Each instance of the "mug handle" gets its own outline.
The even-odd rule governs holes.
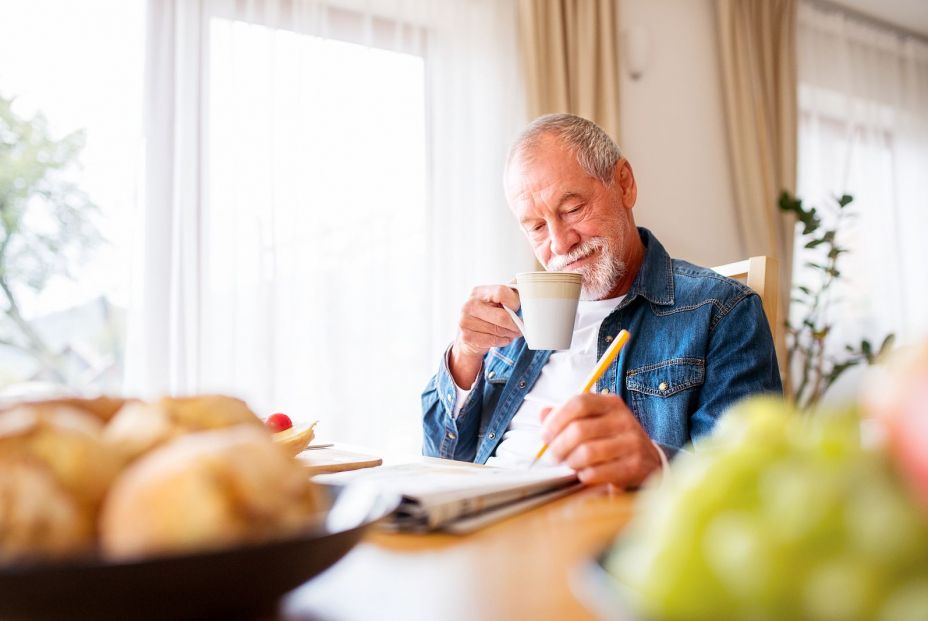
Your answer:
[[[502,307],[510,317],[515,324],[524,337],[525,331],[524,323],[521,318],[511,309],[505,305],[501,305]],[[518,284],[514,283],[509,283],[504,285],[505,286],[518,291]]]

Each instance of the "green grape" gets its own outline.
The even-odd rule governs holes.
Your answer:
[[[754,600],[769,601],[775,563],[774,552],[766,539],[763,526],[754,516],[746,512],[724,512],[712,519],[705,531],[703,542],[703,552],[709,565],[725,588],[735,599],[750,601]]]
[[[834,412],[830,411],[820,411],[802,418],[790,427],[788,435],[793,448],[803,451],[807,451],[826,462],[839,461],[856,456],[860,451],[860,442],[859,419],[853,411]]]
[[[765,620],[785,619],[906,621],[928,619],[928,516],[919,508],[884,454],[861,449],[855,412],[799,416],[787,405],[767,398],[741,403],[721,420],[716,431],[691,453],[679,455],[666,482],[642,492],[634,519],[609,562],[609,570],[633,591],[632,599],[643,618],[692,621],[726,619]]]
[[[632,586],[637,584],[640,598],[637,602],[644,618],[668,621],[715,621],[718,617],[717,610],[730,608],[730,602],[724,597],[725,592],[707,570],[704,561],[693,546],[688,545],[673,547],[661,545],[650,566],[634,568],[626,566],[624,575],[632,577],[627,583]]]
[[[760,509],[766,521],[768,533],[782,545],[799,544],[814,531],[820,529],[829,509],[832,499],[826,477],[820,472],[810,467],[807,461],[797,457],[780,460],[771,464],[760,473],[757,483]]]
[[[877,616],[878,621],[912,621],[928,619],[928,573],[920,578],[903,585],[892,592],[881,607]]]
[[[789,425],[795,415],[793,411],[785,407],[781,400],[768,396],[764,396],[742,401],[735,405],[717,422],[716,427],[707,442],[713,446],[737,446],[747,444],[764,444],[768,446],[778,444],[785,439]]]
[[[872,570],[853,558],[841,558],[826,561],[821,563],[810,571],[802,589],[802,601],[804,609],[804,618],[826,621],[854,621],[871,618],[879,586],[877,579]]]
[[[867,561],[885,566],[899,565],[913,561],[926,552],[917,544],[921,528],[920,520],[900,488],[890,477],[886,465],[878,460],[866,460],[867,470],[855,479],[856,484],[847,501],[845,518],[849,543]]]

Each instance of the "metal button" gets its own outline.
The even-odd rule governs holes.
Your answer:
[[[453,440],[456,438],[456,434],[452,432],[448,432],[447,434],[447,438],[451,440]]]
[[[487,437],[491,440],[495,439],[496,436],[494,432],[490,432]]]
[[[610,392],[609,388],[603,387],[600,392],[603,394],[609,394]]]
[[[661,382],[658,387],[660,391],[664,391],[668,388],[668,384],[665,382]]]
[[[527,384],[525,380],[521,380],[518,384],[518,386],[520,389],[524,389],[525,388]]]
[[[605,341],[607,342],[611,342],[613,340],[613,336],[612,335],[608,335],[605,337]]]
[[[491,379],[495,377],[495,373],[494,371],[490,371],[487,376],[490,380]]]

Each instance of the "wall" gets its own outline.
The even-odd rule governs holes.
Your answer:
[[[708,266],[726,263],[744,258],[736,226],[733,193],[730,181],[713,0],[621,0],[619,16],[620,32],[633,27],[645,27],[650,39],[648,60],[639,80],[630,79],[625,63],[621,63],[621,128],[620,145],[633,166],[639,186],[639,198],[635,213],[637,223],[654,231],[672,256]]]

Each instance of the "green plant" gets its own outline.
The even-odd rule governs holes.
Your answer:
[[[845,345],[843,356],[826,355],[826,345],[834,327],[833,312],[837,303],[832,294],[834,286],[841,276],[839,260],[850,251],[839,244],[838,236],[843,224],[855,215],[848,209],[854,198],[846,194],[835,198],[830,221],[834,224],[825,227],[817,208],[803,206],[802,200],[784,191],[780,196],[778,204],[781,211],[794,214],[802,228],[797,242],[803,244],[797,251],[812,256],[803,263],[815,273],[815,282],[811,284],[795,283],[791,292],[791,302],[802,311],[797,321],[785,321],[789,367],[796,377],[795,369],[799,368],[798,381],[792,382],[791,400],[800,408],[805,409],[815,406],[834,383],[845,371],[862,363],[871,364],[893,347],[894,334],[887,334],[876,348],[870,340],[864,339],[857,345]]]
[[[57,353],[50,348],[38,330],[23,316],[19,297],[25,287],[39,293],[53,275],[71,276],[70,268],[81,261],[102,239],[94,221],[99,209],[71,179],[85,140],[83,131],[75,131],[59,139],[51,137],[46,118],[40,113],[24,119],[14,111],[14,100],[0,96],[0,305],[4,310],[0,322],[0,344],[26,353],[56,382],[67,384],[66,373]]]

